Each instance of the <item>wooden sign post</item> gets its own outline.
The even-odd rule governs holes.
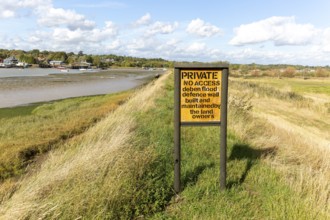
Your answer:
[[[175,65],[175,92],[174,97],[175,101],[174,116],[174,186],[175,193],[179,193],[181,189],[181,126],[212,126],[210,125],[220,126],[220,189],[226,189],[226,154],[227,144],[226,140],[227,136],[227,107],[228,85],[228,79],[229,69],[228,64],[221,65],[203,64],[194,65],[188,64],[184,64],[182,65]]]

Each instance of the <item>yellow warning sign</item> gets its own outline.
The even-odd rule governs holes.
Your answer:
[[[181,122],[220,122],[221,94],[221,80],[222,70],[181,70],[180,73],[181,89],[180,94],[181,98],[181,102],[180,106],[181,110]]]

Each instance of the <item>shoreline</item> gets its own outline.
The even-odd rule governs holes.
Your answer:
[[[118,69],[98,72],[68,73],[61,73],[51,74],[44,76],[34,76],[24,77],[20,76],[16,77],[12,77],[0,78],[0,108],[4,108],[20,106],[40,102],[44,102],[75,97],[97,95],[108,94],[122,91],[134,88],[152,79],[157,74],[166,72],[164,71],[152,71],[125,69]]]

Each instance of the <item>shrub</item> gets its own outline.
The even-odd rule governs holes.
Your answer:
[[[329,72],[323,68],[318,68],[315,73],[315,76],[318,77],[329,77]]]
[[[296,72],[295,68],[291,67],[287,67],[282,73],[281,75],[284,77],[288,77],[290,78],[294,77]]]

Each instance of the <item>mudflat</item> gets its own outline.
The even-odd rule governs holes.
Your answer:
[[[113,69],[109,70],[96,72],[94,71],[89,71],[81,73],[58,73],[41,76],[20,76],[6,77],[0,78],[0,107],[11,107],[21,105],[25,105],[30,103],[48,101],[72,97],[113,93],[133,88],[142,84],[149,80],[158,74],[162,74],[164,71],[160,70],[148,71],[141,69]]]

